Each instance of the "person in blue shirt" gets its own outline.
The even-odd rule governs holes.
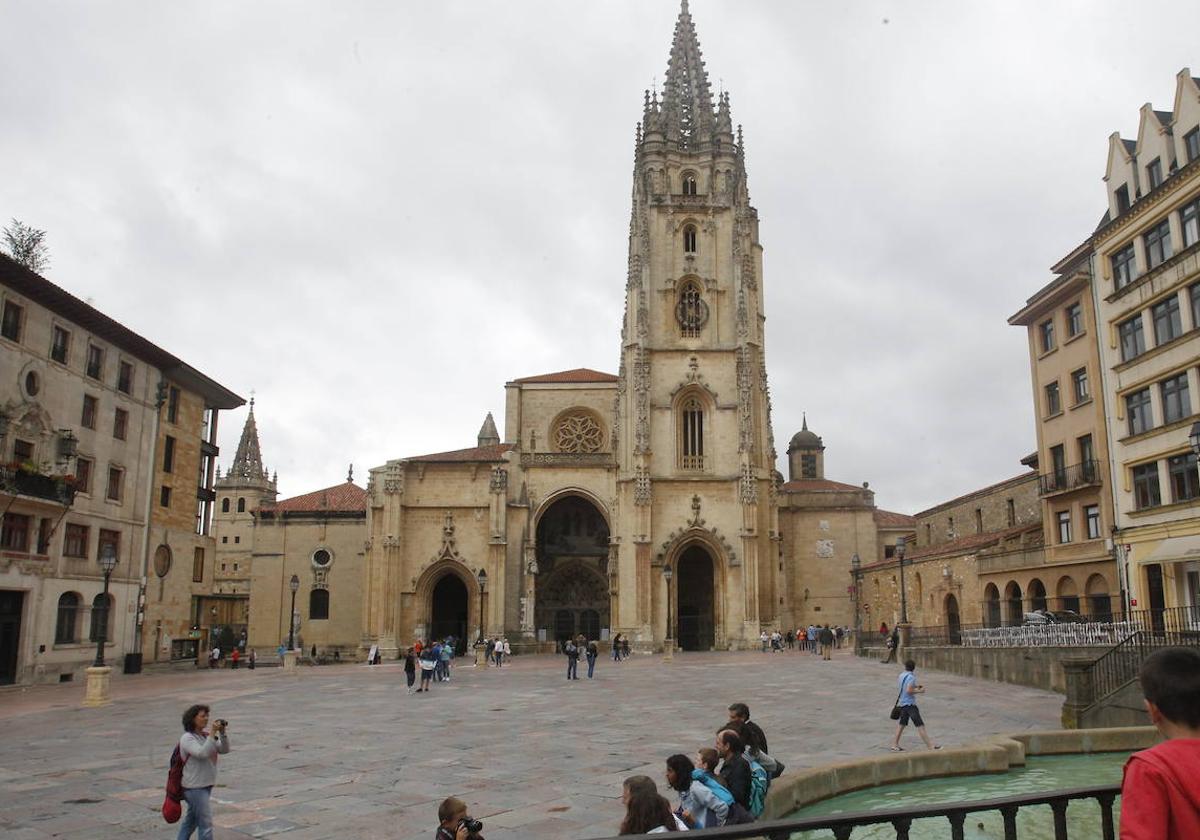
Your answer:
[[[451,662],[454,650],[452,641],[448,638],[441,646],[439,654],[439,663],[441,670],[441,681],[450,681]]]
[[[916,728],[918,734],[927,747],[932,750],[940,749],[928,735],[916,701],[916,695],[925,693],[924,685],[917,683],[915,672],[915,661],[911,659],[905,661],[905,671],[898,677],[898,695],[897,704],[901,711],[891,749],[894,752],[903,751],[898,742],[910,720]]]

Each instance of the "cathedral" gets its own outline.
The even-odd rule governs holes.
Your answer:
[[[788,444],[789,481],[777,472],[764,339],[764,282],[757,210],[751,205],[740,126],[733,124],[729,93],[713,95],[687,2],[682,0],[662,91],[647,92],[636,135],[623,321],[616,374],[578,368],[507,381],[502,435],[489,412],[470,448],[391,460],[370,470],[365,492],[351,482],[280,502],[259,463],[257,429],[247,429],[238,452],[253,452],[225,478],[230,492],[255,494],[249,554],[237,569],[250,569],[250,645],[273,648],[288,631],[285,582],[301,582],[292,625],[342,656],[364,657],[372,648],[391,658],[419,637],[506,636],[517,651],[553,650],[557,641],[580,633],[597,640],[623,633],[638,650],[739,649],[758,645],[760,631],[812,623],[853,624],[850,565],[883,558],[888,543],[912,528],[911,518],[877,509],[871,489],[824,479],[824,442],[805,425]],[[233,529],[235,513],[223,500],[216,520]],[[307,511],[305,535],[286,536],[302,522],[283,513]]]

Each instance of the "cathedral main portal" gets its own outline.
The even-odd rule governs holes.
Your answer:
[[[698,545],[692,545],[684,550],[679,558],[677,572],[678,642],[682,650],[712,650],[715,645],[715,599],[714,562],[706,549]]]
[[[567,496],[553,503],[539,519],[536,534],[536,546],[539,574],[535,611],[536,629],[545,632],[545,637],[558,643],[580,634],[590,639],[600,639],[601,630],[610,627],[610,604],[607,569],[609,530],[605,517],[594,504],[580,496]]]

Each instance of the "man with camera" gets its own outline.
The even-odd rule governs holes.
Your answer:
[[[184,761],[182,776],[183,795],[188,805],[187,814],[181,822],[176,840],[189,840],[194,831],[200,840],[213,840],[213,820],[210,800],[212,789],[216,781],[218,755],[230,753],[230,744],[226,733],[227,721],[221,719],[215,720],[209,730],[209,705],[197,704],[187,709],[182,716],[184,733],[179,742],[179,752]]]
[[[461,800],[455,797],[449,797],[442,802],[438,810],[440,824],[434,840],[484,840],[483,835],[479,833],[483,826],[482,822],[469,817],[467,805]]]

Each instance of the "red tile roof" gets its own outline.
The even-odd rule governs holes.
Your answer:
[[[524,384],[535,383],[599,383],[618,382],[618,376],[585,368],[568,370],[515,379],[516,383]]]
[[[875,521],[879,526],[889,528],[910,528],[915,527],[916,523],[915,517],[908,515],[885,510],[881,509],[877,509],[874,514]]]
[[[863,491],[863,487],[859,485],[851,485],[824,479],[805,479],[790,481],[782,485],[781,490],[785,492],[832,492]]]
[[[264,504],[261,508],[264,513],[331,512],[365,512],[367,504],[367,491],[348,481],[338,485],[276,502]]]
[[[498,462],[503,460],[503,454],[514,448],[512,444],[503,444],[498,444],[424,455],[408,457],[402,460],[414,462],[436,462],[459,463],[482,462]]]

